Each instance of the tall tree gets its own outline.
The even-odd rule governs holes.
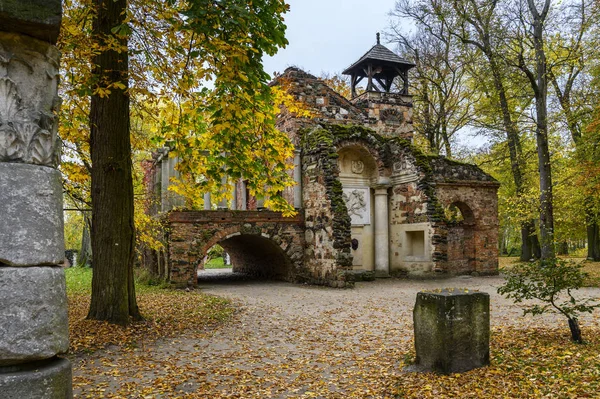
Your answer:
[[[421,15],[433,16],[455,37],[466,46],[480,52],[482,61],[491,78],[493,94],[491,98],[495,99],[509,152],[512,174],[518,199],[524,197],[526,193],[526,183],[523,171],[524,165],[521,140],[517,124],[513,116],[511,103],[507,87],[506,69],[507,65],[499,54],[506,39],[506,32],[500,14],[499,0],[449,0],[445,1],[429,0],[418,0],[412,5],[412,9],[417,10]],[[523,220],[521,224],[521,260],[528,260],[538,255],[538,246],[534,220]],[[402,0],[397,3],[396,10],[398,10],[406,0]]]
[[[540,219],[541,259],[549,259],[555,257],[554,242],[554,227],[553,194],[551,164],[548,137],[548,70],[545,47],[545,26],[550,8],[551,0],[544,0],[540,10],[536,4],[535,0],[527,0],[527,8],[530,14],[530,19],[525,17],[525,13],[519,10],[518,14],[522,25],[522,37],[518,38],[522,44],[525,40],[527,35],[531,36],[535,56],[532,69],[526,60],[525,51],[519,52],[518,65],[528,79],[535,98],[535,108],[536,136],[540,185]]]
[[[94,259],[93,264],[92,294],[88,318],[120,324],[129,324],[130,318],[137,319],[141,317],[136,301],[133,274],[133,267],[135,243],[132,170],[130,135],[128,60],[128,49],[127,44],[128,28],[126,23],[127,0],[94,0],[95,14],[92,33],[97,40],[99,50],[92,59],[92,75],[97,87],[91,96],[90,115],[90,149],[92,165],[91,186],[92,210],[92,246]]]
[[[587,146],[589,142],[588,137],[593,131],[584,128],[590,121],[593,111],[593,106],[596,101],[597,89],[592,81],[593,68],[598,66],[598,52],[597,47],[599,43],[594,28],[598,29],[596,22],[600,16],[600,3],[590,0],[580,0],[576,2],[569,3],[562,7],[558,22],[561,28],[560,34],[550,38],[548,47],[553,68],[547,73],[560,108],[561,120],[569,133],[577,153],[576,160],[579,164],[581,171],[585,171],[589,153]],[[600,262],[600,215],[596,211],[594,193],[583,198],[586,223],[588,247],[588,258]]]
[[[403,25],[399,23],[392,23],[390,37],[398,45],[403,56],[415,63],[416,67],[412,70],[413,78],[411,82],[415,96],[414,101],[415,105],[414,114],[416,132],[426,138],[431,152],[436,154],[443,153],[448,157],[452,157],[452,146],[456,133],[473,121],[473,104],[479,100],[479,95],[466,82],[469,70],[464,66],[475,61],[470,51],[457,43],[455,38],[447,28],[445,24],[434,15],[419,7],[413,7],[412,3],[405,0],[396,3],[392,16],[413,18],[416,30],[410,35],[403,31]]]

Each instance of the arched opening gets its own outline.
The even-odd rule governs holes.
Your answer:
[[[475,262],[476,258],[475,249],[475,218],[472,210],[466,203],[459,201],[455,201],[445,208],[445,214],[448,224],[448,271],[452,273],[461,274],[470,273],[475,271]]]
[[[290,281],[292,277],[292,262],[280,246],[271,239],[259,235],[247,234],[236,234],[220,241],[216,244],[223,248],[222,260],[217,261],[215,267],[206,267],[198,273],[199,281],[207,280],[226,279],[243,279],[252,278]],[[231,265],[227,265],[227,256]],[[213,245],[211,249],[217,246]]]

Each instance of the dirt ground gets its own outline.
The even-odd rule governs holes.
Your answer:
[[[200,284],[200,289],[207,293],[231,298],[239,310],[232,320],[211,331],[190,332],[188,336],[148,344],[140,343],[136,349],[109,348],[74,360],[75,397],[165,398],[389,398],[394,377],[400,374],[404,360],[409,356],[412,346],[412,312],[417,292],[426,289],[455,287],[488,292],[491,297],[491,327],[510,325],[519,327],[564,325],[567,333],[566,321],[558,316],[523,317],[520,309],[496,293],[496,289],[504,280],[500,277],[457,277],[445,280],[409,280],[387,279],[357,283],[355,289],[339,289],[274,282],[249,281],[232,278],[223,280],[213,276]],[[597,312],[592,316],[581,317],[582,325],[598,324]],[[600,297],[600,288],[581,289],[581,295]]]

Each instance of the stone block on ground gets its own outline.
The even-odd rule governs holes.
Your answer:
[[[54,358],[46,361],[31,363],[13,367],[0,367],[0,396],[4,399],[72,399],[72,389],[71,384],[72,374],[71,365],[68,360],[60,358]]]
[[[0,264],[16,266],[52,265],[62,263],[65,257],[64,248],[63,213],[62,190],[60,172],[52,168],[20,163],[0,163]]]
[[[4,31],[10,31],[27,35],[40,39],[53,44],[56,43],[59,34],[61,19],[61,0],[0,0],[0,25]]]
[[[68,350],[68,325],[64,270],[59,267],[0,267],[0,303],[2,307],[0,314],[0,366],[12,365],[51,358]]]
[[[433,371],[446,374],[461,372],[484,366],[489,364],[489,345],[490,327],[489,294],[465,289],[450,288],[433,292],[418,292],[413,314],[416,356],[415,371]]]

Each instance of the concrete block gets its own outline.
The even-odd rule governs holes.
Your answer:
[[[0,368],[0,396],[4,399],[69,399],[73,398],[71,385],[72,375],[71,363],[68,360],[60,358],[55,358],[41,362],[30,363],[14,367],[6,367]]]
[[[446,374],[466,371],[489,364],[489,345],[490,327],[489,294],[481,292],[453,288],[441,290],[437,292],[418,292],[413,315],[415,340],[416,358],[415,366],[417,371],[433,371]]]
[[[64,270],[59,267],[49,267],[0,267],[0,366],[12,365],[50,358],[58,354],[65,353],[68,349],[68,325]]]
[[[56,43],[59,33],[62,14],[61,0],[0,0],[0,25],[4,31],[19,33],[31,36],[38,39],[54,44]]]
[[[15,266],[52,265],[62,263],[65,257],[64,248],[63,208],[61,179],[59,171],[51,168],[27,164],[13,163],[0,163],[0,264]]]

